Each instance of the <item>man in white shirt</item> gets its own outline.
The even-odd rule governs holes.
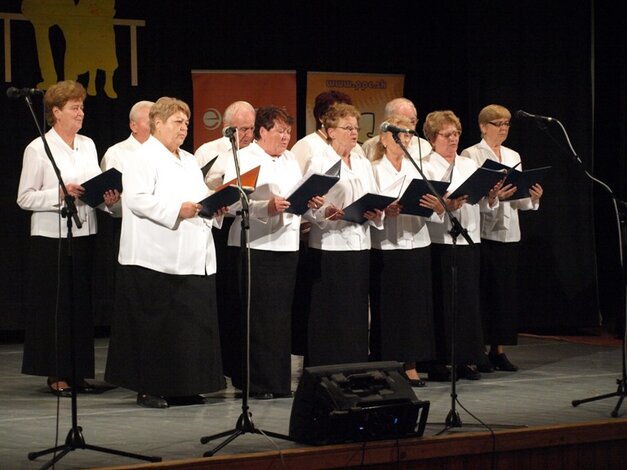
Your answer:
[[[115,168],[122,172],[124,163],[150,136],[149,115],[150,108],[155,103],[143,100],[134,104],[129,113],[129,126],[131,130],[130,136],[126,139],[111,146],[105,153],[100,163],[101,170],[105,171],[111,168]]]
[[[224,374],[230,376],[238,372],[238,356],[240,352],[240,347],[238,343],[240,326],[239,319],[233,316],[233,312],[239,304],[239,286],[236,266],[237,261],[230,252],[227,246],[229,232],[235,218],[227,214],[224,218],[221,229],[214,227],[212,231],[216,253],[217,266],[216,279],[216,294]],[[213,161],[208,171],[203,170],[205,183],[211,191],[215,191],[224,181],[224,176],[227,166],[233,162],[233,157],[231,140],[224,136],[199,146],[194,155],[198,164],[201,168]],[[245,101],[236,101],[226,108],[223,117],[223,130],[232,126],[238,128],[235,134],[238,151],[247,147],[253,142],[256,112],[253,106]]]
[[[418,123],[417,111],[413,102],[406,98],[401,97],[393,99],[387,103],[384,109],[384,121],[394,115],[406,116],[410,121],[411,129],[415,130]],[[428,141],[414,134],[407,148],[414,158],[421,159],[430,153],[432,148]],[[376,145],[379,140],[379,133],[377,135],[369,139],[362,144],[362,148],[369,161],[373,159],[375,152]]]
[[[196,160],[201,168],[215,159],[209,170],[206,172],[205,181],[210,190],[214,190],[223,183],[225,169],[229,158],[233,158],[231,144],[228,137],[223,136],[200,146],[195,153]],[[253,140],[253,135],[255,120],[255,109],[251,104],[245,101],[236,101],[228,106],[225,111],[223,117],[223,129],[233,126],[237,128],[237,148],[242,149],[249,145]]]

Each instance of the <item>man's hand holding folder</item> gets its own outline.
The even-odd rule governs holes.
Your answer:
[[[240,200],[240,190],[237,184],[237,179],[233,179],[219,187],[215,192],[198,203],[202,206],[197,215],[206,218],[213,218],[221,209],[224,214],[224,209]],[[251,194],[255,189],[260,167],[258,166],[240,176],[242,190],[247,195]]]

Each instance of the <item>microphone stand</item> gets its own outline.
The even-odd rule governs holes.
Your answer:
[[[451,307],[452,311],[451,320],[451,394],[451,408],[445,420],[446,429],[462,426],[461,418],[456,410],[457,395],[456,388],[457,375],[456,370],[456,355],[455,342],[457,307],[457,264],[456,253],[457,237],[461,234],[470,246],[475,244],[468,234],[467,230],[461,224],[448,208],[443,198],[434,187],[402,143],[398,132],[392,132],[393,138],[403,151],[405,155],[422,177],[430,191],[438,200],[443,207],[451,224],[451,229],[448,231],[452,238],[451,263]]]
[[[250,383],[250,294],[251,274],[249,240],[249,230],[250,226],[248,197],[242,186],[236,140],[235,129],[227,128],[224,136],[230,139],[236,172],[237,185],[239,190],[241,206],[239,213],[241,217],[241,227],[240,244],[242,275],[241,290],[244,297],[242,304],[245,310],[244,315],[244,326],[243,331],[244,341],[242,355],[243,362],[242,367],[243,376],[241,413],[236,423],[235,428],[212,435],[201,437],[200,442],[205,444],[213,440],[228,436],[227,438],[211,450],[204,452],[203,457],[209,457],[214,455],[221,449],[241,435],[248,433],[259,434],[287,440],[292,440],[287,436],[257,428],[252,421],[252,415],[248,406]]]
[[[615,407],[611,413],[611,417],[618,417],[618,413],[623,401],[627,395],[627,327],[624,327],[622,342],[622,378],[615,380],[618,386],[616,392],[601,395],[583,399],[571,401],[574,408],[580,404],[604,399],[614,397],[618,397],[618,401]],[[621,267],[621,272],[624,277],[624,258],[622,245],[623,235],[621,227],[618,207],[619,203],[624,204],[622,201],[618,201],[610,187],[602,181],[596,178],[585,169],[581,160],[573,148],[565,128],[559,120],[552,118],[558,124],[562,131],[573,157],[578,163],[588,178],[592,181],[600,185],[612,198],[613,207],[616,218],[619,248],[619,259]],[[625,299],[626,299],[625,322],[627,325],[627,285],[625,285]],[[546,130],[546,126],[540,128]],[[625,278],[622,282],[625,284]]]
[[[77,449],[85,449],[154,462],[160,462],[162,458],[141,455],[87,444],[82,434],[82,427],[78,426],[77,411],[76,363],[75,330],[74,320],[76,314],[73,293],[74,281],[73,235],[72,231],[73,221],[79,229],[83,226],[77,213],[74,197],[70,195],[64,183],[59,169],[54,159],[44,134],[35,115],[30,97],[26,94],[24,97],[43,143],[45,151],[52,165],[64,195],[65,206],[61,210],[61,215],[67,219],[68,276],[68,288],[70,292],[69,300],[70,346],[71,390],[71,428],[68,433],[64,444],[40,451],[28,453],[29,461],[50,453],[54,454],[52,459],[40,468],[43,470],[51,467],[68,453]]]

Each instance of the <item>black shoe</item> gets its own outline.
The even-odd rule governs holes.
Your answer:
[[[71,397],[72,392],[72,388],[68,386],[69,387],[60,387],[59,382],[68,382],[64,379],[50,377],[47,380],[47,385],[50,392],[55,395],[61,397]]]
[[[188,396],[170,396],[165,398],[165,399],[169,406],[184,406],[205,404],[206,402],[205,398],[200,395],[192,395]]]
[[[287,393],[273,393],[273,398],[292,398],[294,397],[294,393],[291,391]]]
[[[474,366],[466,365],[457,365],[457,375],[460,379],[475,380],[480,380],[481,376],[480,372]]]
[[[152,395],[137,393],[137,404],[140,406],[150,408],[167,408],[169,405],[167,401],[163,397],[153,396]]]
[[[481,358],[480,359],[477,363],[477,370],[482,373],[493,373],[495,370],[492,363],[486,354],[481,354]]]
[[[426,382],[424,380],[420,379],[408,379],[408,383],[409,383],[411,387],[416,387],[421,388],[426,386]]]
[[[515,365],[510,362],[504,352],[499,354],[490,354],[489,359],[495,369],[503,371],[508,371],[513,372],[519,370],[518,366]]]
[[[96,394],[101,394],[104,390],[97,387],[89,383],[83,379],[78,379],[77,383],[73,384],[73,387],[76,388],[77,393]]]
[[[261,400],[270,400],[275,398],[275,394],[268,392],[255,392],[250,394],[250,397],[254,399]]]
[[[428,379],[431,381],[443,382],[450,381],[451,377],[450,372],[446,366],[441,364],[434,364],[429,367],[428,374]]]

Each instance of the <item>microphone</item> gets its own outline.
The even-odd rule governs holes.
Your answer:
[[[6,92],[9,99],[17,99],[21,97],[40,95],[44,95],[44,91],[36,88],[21,88],[21,89],[14,87],[9,87]]]
[[[554,118],[543,116],[531,114],[526,112],[522,110],[518,110],[515,114],[515,117],[519,119],[530,119],[542,121],[551,122],[555,120]]]
[[[380,132],[402,133],[414,134],[417,133],[413,130],[408,128],[400,128],[391,124],[386,121],[385,121],[381,124],[380,128]]]
[[[223,135],[228,138],[232,138],[235,134],[237,130],[237,127],[235,126],[230,126],[223,129]]]

